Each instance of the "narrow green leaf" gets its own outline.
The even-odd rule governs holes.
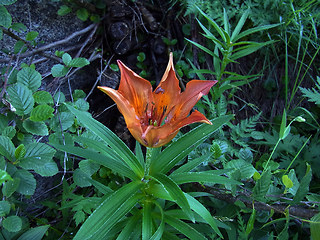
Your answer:
[[[194,216],[192,212],[189,204],[183,192],[177,184],[169,177],[163,174],[159,173],[152,176],[151,177],[161,184],[166,190],[187,216],[188,216],[190,220],[194,222]]]
[[[9,101],[15,109],[17,115],[22,116],[30,113],[33,108],[34,102],[32,95],[32,91],[29,89],[24,85],[20,83],[17,83],[13,85],[8,87],[7,91],[9,96]]]
[[[239,34],[243,26],[246,21],[247,18],[249,14],[250,9],[249,11],[249,9],[245,11],[242,15],[233,32],[230,40],[232,41],[230,42],[235,42],[235,40],[234,40],[238,34]]]
[[[137,227],[138,224],[141,219],[141,212],[139,211],[129,218],[125,226],[121,232],[118,236],[116,240],[126,240],[131,239],[132,234]]]
[[[164,212],[162,208],[159,203],[155,201],[156,202],[154,202],[159,209],[161,214],[161,219],[160,219],[161,221],[159,226],[155,233],[154,233],[150,239],[151,240],[158,240],[162,239],[162,234],[163,236],[165,226],[164,217]]]
[[[207,171],[208,172],[190,172],[180,173],[174,174],[170,176],[173,181],[179,185],[181,184],[195,182],[204,182],[216,184],[227,184],[242,185],[242,183],[225,177],[223,176],[216,175],[215,173]]]
[[[92,150],[88,149],[83,149],[78,147],[70,146],[72,145],[67,145],[51,144],[51,145],[59,150],[67,152],[71,154],[77,155],[77,156],[93,160],[93,161],[106,167],[111,169],[111,170],[116,172],[131,179],[135,179],[136,177],[132,170],[127,167],[123,162],[122,162],[113,156],[117,156],[115,155],[110,155],[102,154]],[[110,151],[110,154],[112,154],[112,151]]]
[[[165,215],[165,222],[183,234],[190,239],[195,240],[207,240],[203,235],[193,228],[188,224],[174,217],[168,216],[170,215]]]
[[[152,204],[153,206],[152,202],[148,201],[144,201],[144,203],[142,207],[142,240],[150,240],[150,238],[152,235],[152,216],[151,218]]]
[[[43,237],[47,231],[50,226],[51,225],[43,225],[45,226],[34,227],[36,228],[31,228],[20,236],[17,240],[31,240],[29,239],[35,240],[39,240],[43,239]]]
[[[212,125],[206,124],[202,124],[188,132],[188,133],[179,138],[177,141],[173,142],[164,149],[157,157],[152,160],[150,167],[150,174],[153,175],[153,173],[166,173],[172,169],[175,165],[185,157],[194,149],[218,129],[225,124],[230,121],[233,117],[233,115],[225,115],[211,120]]]
[[[186,193],[185,194],[185,195],[189,203],[192,210],[194,211],[207,222],[218,235],[222,238],[224,238],[223,237],[217,225],[217,220],[212,217],[210,213],[200,202],[190,195]]]
[[[109,129],[101,123],[97,121],[90,116],[86,113],[78,110],[74,108],[69,105],[66,105],[69,110],[78,118],[83,125],[94,133],[98,136],[115,151],[132,170],[137,176],[140,180],[144,174],[144,170],[141,164],[137,158],[122,140],[117,136]]]
[[[41,82],[42,78],[40,73],[34,69],[30,67],[25,67],[17,73],[17,82],[22,84],[29,88],[32,92],[35,92],[41,86]]]
[[[126,214],[132,209],[142,197],[142,196],[137,193],[142,184],[141,182],[138,181],[127,184],[109,196],[89,217],[81,227],[74,238],[74,240],[99,239],[104,239],[107,235],[109,230]]]
[[[172,172],[171,176],[175,174],[181,173],[188,172],[192,170],[198,166],[202,163],[206,161],[212,154],[213,153],[209,153],[209,154],[202,155],[202,156],[195,159],[190,160],[186,163],[184,164],[180,167]]]

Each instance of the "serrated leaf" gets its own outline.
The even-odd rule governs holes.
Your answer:
[[[83,8],[81,8],[77,10],[76,14],[79,19],[83,21],[86,21],[87,20],[89,16],[89,11],[88,13],[87,9]]]
[[[63,66],[65,65],[59,64],[57,64],[53,66],[51,70],[51,73],[53,77],[62,77],[66,75],[68,73],[69,69],[70,68]]]
[[[17,189],[15,190],[21,194],[26,195],[33,195],[35,191],[36,187],[36,181],[33,175],[29,172],[23,169],[18,169],[13,176],[14,178],[18,178],[20,179],[20,183]]]
[[[53,111],[54,113],[54,108],[53,108],[46,104],[41,104],[32,109],[31,113],[30,114],[30,120],[32,121],[41,122],[39,121],[44,121],[54,116]]]
[[[256,184],[253,189],[253,195],[254,199],[255,199],[262,202],[266,202],[266,194],[271,184],[271,173],[270,169],[267,169],[261,174],[261,178],[256,182]]]
[[[2,192],[4,196],[9,198],[16,190],[18,188],[20,181],[20,179],[13,179],[12,181],[8,181],[4,183],[2,188]]]
[[[8,87],[7,91],[9,96],[9,101],[16,110],[16,114],[20,116],[22,116],[28,114],[32,111],[34,103],[34,101],[32,95],[32,91],[29,89],[24,85],[20,83],[17,83],[12,86]]]
[[[299,188],[298,189],[293,199],[293,204],[295,204],[301,201],[306,196],[309,191],[309,187],[312,177],[312,172],[311,167],[308,163],[305,176],[301,179]]]
[[[2,155],[9,160],[12,161],[14,156],[15,148],[14,144],[12,142],[8,137],[4,136],[0,136],[0,154]]]
[[[78,211],[74,214],[73,219],[75,220],[76,224],[77,227],[80,223],[84,222],[86,216],[84,212],[82,211]]]
[[[22,226],[22,221],[20,217],[16,216],[10,216],[6,218],[5,218],[2,223],[4,228],[8,231],[11,232],[17,232],[21,230]]]
[[[9,28],[11,26],[12,22],[12,18],[10,14],[4,6],[0,6],[0,26],[2,26],[6,28]]]
[[[26,146],[26,153],[24,157],[25,158],[22,158],[18,164],[21,167],[28,170],[33,170],[42,176],[52,176],[56,174],[58,170],[56,163],[52,160],[53,157],[56,151],[54,149],[47,145],[43,143],[31,143],[27,145]]]
[[[26,152],[25,146],[22,144],[20,144],[16,149],[14,154],[16,159],[18,160],[24,157]]]
[[[49,92],[45,91],[38,91],[33,94],[34,101],[38,104],[53,104],[53,100],[52,96]]]
[[[13,23],[10,28],[15,31],[19,32],[20,33],[27,31],[27,27],[22,23]]]
[[[7,215],[8,214],[9,214],[11,206],[10,208],[10,206],[9,202],[4,200],[0,201],[0,217],[3,217]]]
[[[43,239],[43,237],[48,229],[50,225],[43,225],[45,226],[34,227],[36,228],[31,228],[20,236],[17,240],[31,240],[29,239],[35,240],[39,240]]]
[[[85,58],[83,58],[79,57],[81,58],[76,58],[72,59],[70,63],[69,64],[70,67],[78,67],[80,68],[90,64],[90,62]]]
[[[241,179],[246,179],[251,178],[256,171],[256,170],[251,164],[244,160],[240,159],[236,160],[232,160],[226,163],[225,165],[225,169],[230,169],[239,170],[241,174]]]
[[[2,135],[5,136],[9,137],[11,139],[15,136],[16,132],[16,131],[15,127],[11,126],[8,126],[4,128],[2,132]]]
[[[241,150],[240,148],[239,154],[239,158],[246,161],[246,162],[251,163],[253,160],[253,155],[250,149],[251,148],[242,148]]]
[[[49,134],[47,125],[43,122],[38,122],[32,121],[28,119],[27,118],[24,122],[23,120],[23,126],[27,132],[28,132],[35,135],[43,136],[47,136]]]
[[[31,41],[35,39],[39,34],[37,31],[31,31],[27,33],[26,36],[26,41]]]
[[[315,215],[310,219],[311,221],[310,225],[311,237],[312,240],[319,240],[320,238],[320,233],[319,228],[320,230],[320,213],[319,213]]]
[[[40,73],[32,68],[30,67],[25,67],[17,73],[17,82],[22,84],[29,88],[32,92],[35,92],[41,86],[41,82],[42,78]]]
[[[81,98],[79,99],[75,102],[75,106],[78,110],[83,111],[88,111],[89,109],[89,103],[83,99]]]
[[[71,63],[72,58],[68,53],[64,53],[62,56],[62,60],[65,65],[69,67],[70,61]]]
[[[74,121],[74,117],[72,113],[66,112],[62,112],[57,114],[51,119],[50,120],[50,128],[54,131],[58,131],[62,130],[62,131],[66,130],[73,125]]]

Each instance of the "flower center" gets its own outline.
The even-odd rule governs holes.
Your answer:
[[[151,125],[157,127],[158,127],[164,124],[166,118],[167,106],[162,106],[160,110],[160,112],[153,101],[152,103],[151,101],[151,107],[148,106],[150,106],[149,103],[147,103],[145,108],[144,115],[142,121],[143,121],[142,124],[149,126]]]

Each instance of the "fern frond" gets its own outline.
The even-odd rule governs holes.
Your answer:
[[[317,88],[318,89],[312,88],[313,89],[308,89],[301,87],[299,87],[299,88],[303,94],[304,97],[308,98],[309,103],[310,102],[314,102],[318,105],[320,105],[320,77],[317,77],[317,80],[318,84],[315,84]]]

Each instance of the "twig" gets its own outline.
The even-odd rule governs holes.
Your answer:
[[[68,42],[74,38],[87,32],[94,28],[99,24],[95,23],[79,31],[75,32],[64,39],[51,43],[35,49],[31,51],[24,53],[20,55],[20,58],[23,58],[31,56],[38,53],[57,46]],[[6,58],[4,59],[0,59],[0,63],[3,62],[7,62],[11,59],[10,58]]]

